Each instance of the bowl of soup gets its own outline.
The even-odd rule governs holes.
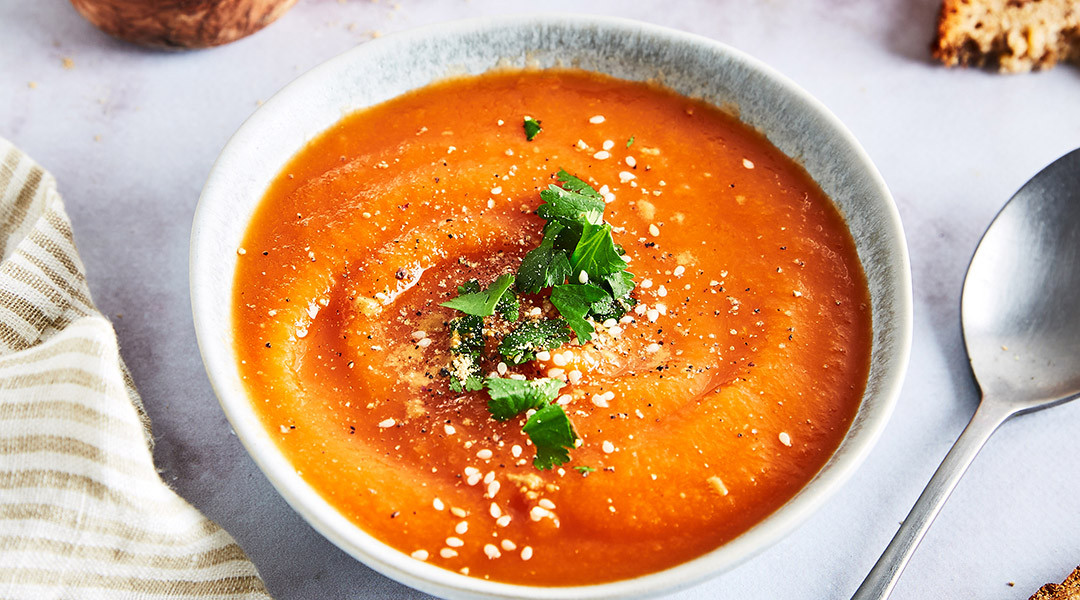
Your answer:
[[[191,294],[199,344],[212,385],[237,436],[278,491],[318,532],[372,568],[427,593],[460,598],[613,598],[668,593],[729,569],[790,532],[850,477],[880,435],[896,400],[907,363],[912,321],[910,272],[901,223],[886,185],[853,136],[819,102],[768,66],[713,40],[629,20],[576,16],[537,16],[461,21],[390,35],[352,49],[298,78],[255,112],[233,136],[214,165],[196,211],[191,242]]]

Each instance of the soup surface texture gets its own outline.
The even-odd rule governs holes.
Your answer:
[[[276,179],[253,217],[239,254],[233,310],[237,360],[256,410],[298,473],[348,518],[382,541],[417,559],[483,579],[538,585],[582,585],[643,575],[698,557],[746,531],[790,499],[823,466],[846,433],[865,389],[871,342],[869,295],[852,240],[835,208],[802,168],[730,114],[655,86],[570,70],[498,72],[448,80],[345,117],[299,152]],[[519,323],[560,316],[545,292],[519,295],[521,319],[512,325],[486,316],[484,374],[561,380],[558,400],[580,440],[566,462],[541,471],[533,462],[537,447],[521,428],[531,412],[501,422],[491,417],[487,390],[454,392],[451,321],[463,313],[440,304],[459,296],[458,286],[475,279],[481,290],[519,267],[525,254],[542,243],[541,191],[556,183],[560,168],[590,184],[604,200],[604,216],[634,278],[626,315],[590,324],[597,330],[584,345],[572,340],[516,367],[490,355],[490,346]],[[523,125],[526,116],[540,123],[530,141]]]

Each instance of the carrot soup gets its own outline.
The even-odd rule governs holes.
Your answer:
[[[237,360],[258,415],[300,475],[345,516],[379,539],[420,561],[481,578],[532,585],[582,585],[640,576],[696,558],[745,532],[793,497],[827,461],[849,429],[866,386],[871,342],[870,296],[853,241],[839,213],[806,172],[757,133],[719,109],[653,85],[571,70],[498,71],[447,80],[347,116],[302,149],[273,182],[248,227],[237,269],[233,311]]]

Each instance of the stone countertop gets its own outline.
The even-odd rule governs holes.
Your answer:
[[[684,30],[728,43],[772,65],[825,103],[851,129],[878,166],[895,195],[910,244],[915,296],[914,344],[910,369],[895,415],[867,461],[831,500],[794,533],[733,571],[672,596],[676,598],[838,598],[851,596],[972,414],[979,396],[967,366],[959,322],[959,298],[966,265],[984,229],[1010,195],[1047,163],[1080,145],[1080,70],[1068,66],[1039,74],[1006,76],[943,68],[931,62],[928,49],[939,0],[826,1],[644,0],[551,0],[543,5],[493,0],[306,0],[264,31],[221,49],[176,53],[143,50],[105,37],[59,0],[0,3],[0,132],[54,173],[70,214],[95,300],[116,327],[122,350],[154,423],[156,461],[166,483],[238,538],[278,599],[423,597],[354,561],[313,531],[277,494],[233,436],[204,373],[192,326],[187,277],[189,228],[201,187],[224,142],[260,102],[307,69],[376,35],[451,19],[544,10],[619,15]],[[992,439],[959,486],[919,549],[893,595],[897,599],[941,598],[1024,599],[1046,581],[1059,581],[1080,562],[1079,402],[1010,420]]]

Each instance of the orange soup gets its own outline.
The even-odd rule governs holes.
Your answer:
[[[239,256],[233,311],[240,371],[263,422],[300,475],[360,528],[416,559],[485,579],[533,585],[581,585],[639,576],[698,557],[746,531],[788,501],[824,465],[848,430],[866,385],[871,341],[869,294],[854,244],[837,210],[802,168],[733,116],[656,86],[570,70],[499,72],[441,82],[346,117],[302,149],[275,179],[248,228]],[[543,342],[520,341],[545,327]]]

